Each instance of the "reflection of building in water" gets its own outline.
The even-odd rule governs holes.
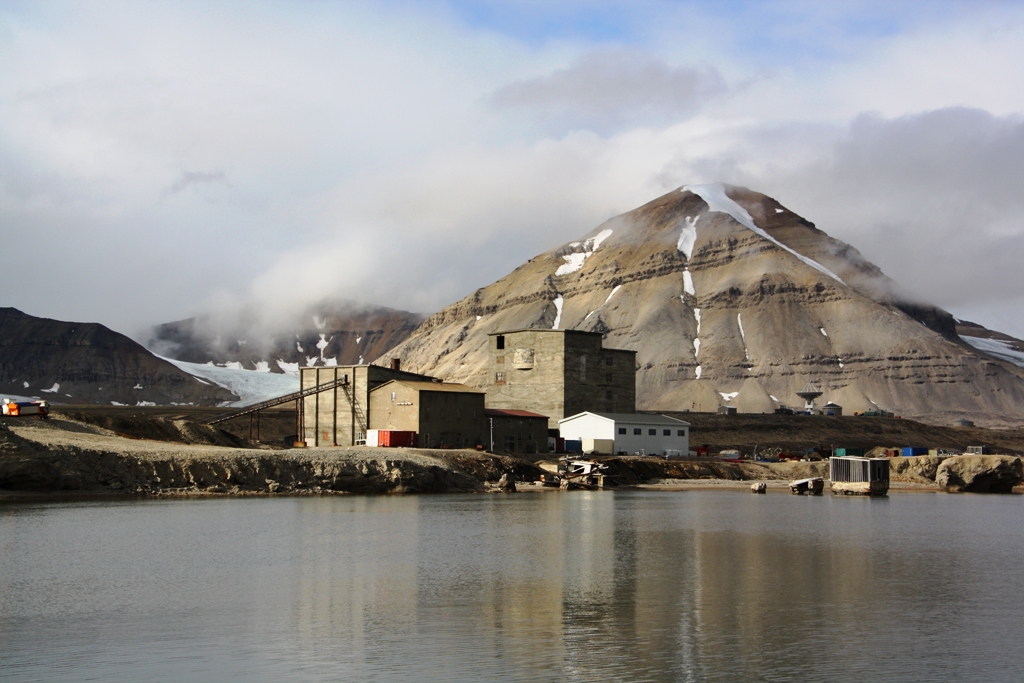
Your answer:
[[[300,510],[292,539],[274,539],[270,542],[291,546],[286,552],[298,572],[294,582],[295,627],[300,647],[312,651],[327,650],[360,660],[348,663],[354,666],[362,662],[384,635],[388,638],[415,638],[418,605],[416,552],[420,497],[353,497],[310,498],[297,501]],[[342,671],[346,662],[336,662]]]

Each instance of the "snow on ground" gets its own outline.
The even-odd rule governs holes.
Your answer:
[[[777,403],[780,401],[775,396],[771,395],[768,396],[775,402]]]
[[[285,374],[298,375],[300,370],[298,362],[286,362],[279,358],[276,362],[278,366]]]
[[[693,218],[685,217],[684,222],[677,245],[678,250],[685,255],[688,261],[692,258],[692,253],[696,238],[696,224],[699,216]]]
[[[560,294],[553,302],[556,308],[556,317],[552,329],[556,330],[559,329],[564,301],[563,297]]]
[[[1014,349],[1011,343],[1004,340],[967,336],[961,335],[961,339],[973,347],[1024,368],[1024,352]]]
[[[700,343],[701,343],[699,338],[694,338],[693,342],[695,357],[699,354],[700,347]]]
[[[698,365],[695,369],[695,375],[696,379],[700,379],[702,372],[702,367]]]
[[[695,296],[695,290],[693,280],[690,272],[687,268],[683,273],[684,281],[684,289],[685,293]]]
[[[726,401],[730,401],[737,396],[739,392],[731,392],[729,393],[719,392],[720,396]]]
[[[701,197],[708,206],[710,211],[725,213],[729,215],[742,225],[786,251],[797,257],[798,259],[840,283],[845,284],[841,278],[814,260],[799,253],[777,240],[765,231],[757,226],[748,212],[726,194],[724,186],[720,184],[708,184],[706,185],[684,186],[681,191],[689,191]]]
[[[826,337],[828,337],[828,334],[825,328],[824,327],[820,327],[822,328],[819,328],[822,335]]]
[[[586,259],[590,255],[587,253],[574,253],[563,255],[563,259],[567,262],[557,268],[555,274],[557,276],[565,275],[579,270],[583,265]]]
[[[237,407],[242,407],[298,391],[299,387],[298,369],[297,364],[283,364],[295,366],[295,374],[282,374],[242,369],[240,363],[233,363],[231,367],[223,367],[210,364],[191,363],[174,359],[162,357],[168,362],[195,377],[207,380],[224,388],[239,396],[239,400],[230,405]]]
[[[741,313],[737,313],[737,321],[739,330],[744,348],[745,360],[749,360],[749,352],[747,348],[745,337],[745,333],[743,327],[742,321],[742,317]],[[748,371],[752,371],[752,368],[748,368]]]
[[[56,393],[58,392],[60,387],[59,383],[54,383],[52,387],[49,389],[45,389],[41,390],[41,392],[46,393]]]
[[[563,259],[567,262],[557,268],[555,274],[557,276],[565,275],[579,270],[585,262],[613,232],[611,229],[605,229],[594,237],[588,239],[581,243],[577,242],[570,243],[568,247],[581,250],[572,254],[563,255]]]
[[[621,287],[623,285],[616,285],[611,291],[606,299],[604,303],[607,304],[610,300]]]
[[[318,316],[314,315],[311,317],[315,327],[319,329],[325,329],[327,322],[326,318],[322,321]]]
[[[784,213],[784,209],[778,208],[776,208],[775,211],[776,214],[780,213]]]
[[[696,323],[697,329],[697,333],[699,336],[701,329],[701,308],[694,308],[693,312]]]

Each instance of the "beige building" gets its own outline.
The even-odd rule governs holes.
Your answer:
[[[392,380],[433,381],[431,377],[401,370],[396,360],[391,368],[371,365],[307,368],[300,369],[300,388],[304,390],[346,378],[348,383],[302,398],[300,422],[303,427],[299,440],[305,442],[307,446],[348,446],[364,442],[370,425],[371,411],[369,403],[369,394],[372,389]]]
[[[425,381],[393,380],[371,389],[369,399],[371,429],[412,431],[417,433],[417,446],[423,448],[473,448],[477,446],[487,447],[489,440],[486,436],[486,421],[484,411],[484,393],[464,385]]]
[[[548,429],[557,429],[559,419],[586,411],[606,413],[635,413],[636,393],[636,351],[602,348],[602,334],[572,330],[519,329],[489,334],[487,408],[529,410],[548,416]]]

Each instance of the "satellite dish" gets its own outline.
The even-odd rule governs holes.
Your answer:
[[[814,401],[824,393],[809,381],[801,391],[796,392],[797,396],[805,400],[805,409],[811,412],[814,408]]]

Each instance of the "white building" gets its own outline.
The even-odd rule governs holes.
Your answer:
[[[583,412],[559,420],[560,436],[565,439],[583,441],[583,452],[602,452],[653,455],[688,455],[690,423],[662,415],[599,413]]]

